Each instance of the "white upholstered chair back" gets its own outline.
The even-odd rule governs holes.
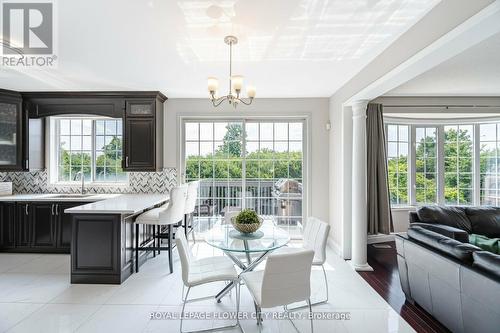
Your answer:
[[[196,202],[198,198],[199,181],[192,181],[187,184],[188,186],[188,191],[185,206],[184,214],[190,214],[194,212],[196,206]]]
[[[159,218],[160,224],[174,224],[179,222],[183,220],[184,216],[184,211],[187,194],[188,188],[189,187],[185,184],[178,186],[171,189],[170,194],[169,202],[167,207],[159,213]]]
[[[309,299],[311,293],[310,284],[311,267],[314,254],[313,250],[308,249],[282,248],[268,257],[263,276],[261,294],[261,307],[266,308],[290,304],[296,302],[304,301]]]
[[[326,260],[326,251],[327,241],[330,229],[330,225],[314,217],[309,217],[306,224],[304,231],[303,240],[304,244],[304,248],[311,249],[315,252],[314,261],[315,264],[323,264]]]
[[[222,224],[231,224],[231,218],[236,216],[241,212],[239,211],[229,211],[224,214],[224,219],[222,220]]]
[[[181,264],[182,276],[183,281],[184,285],[188,286],[189,266],[193,259],[192,253],[187,240],[185,234],[184,228],[180,227],[177,230],[175,237]]]

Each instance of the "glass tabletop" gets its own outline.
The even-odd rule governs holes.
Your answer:
[[[208,230],[205,236],[205,239],[208,244],[224,251],[248,253],[259,252],[263,252],[277,249],[287,244],[290,240],[289,233],[279,227],[271,220],[264,220],[264,222],[260,229],[255,233],[250,235],[240,234],[231,224],[222,224],[221,222],[217,222],[212,229]]]

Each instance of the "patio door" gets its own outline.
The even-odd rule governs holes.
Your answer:
[[[303,187],[304,143],[304,120],[286,120],[233,119],[229,120],[183,120],[183,174],[186,181],[200,180],[201,184],[195,217],[209,219],[223,215],[227,211],[249,208],[255,210],[258,214],[274,216],[278,224],[298,230],[302,226],[304,195]]]

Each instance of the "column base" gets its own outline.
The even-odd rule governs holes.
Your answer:
[[[374,270],[370,265],[366,263],[367,264],[358,265],[360,264],[355,264],[352,260],[348,260],[347,262],[351,267],[352,268],[357,271],[374,271]]]

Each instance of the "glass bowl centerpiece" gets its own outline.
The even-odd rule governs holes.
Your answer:
[[[231,218],[231,222],[234,228],[240,232],[246,234],[254,233],[261,227],[263,223],[263,219],[257,215],[255,211],[249,209],[245,209],[235,216]]]

